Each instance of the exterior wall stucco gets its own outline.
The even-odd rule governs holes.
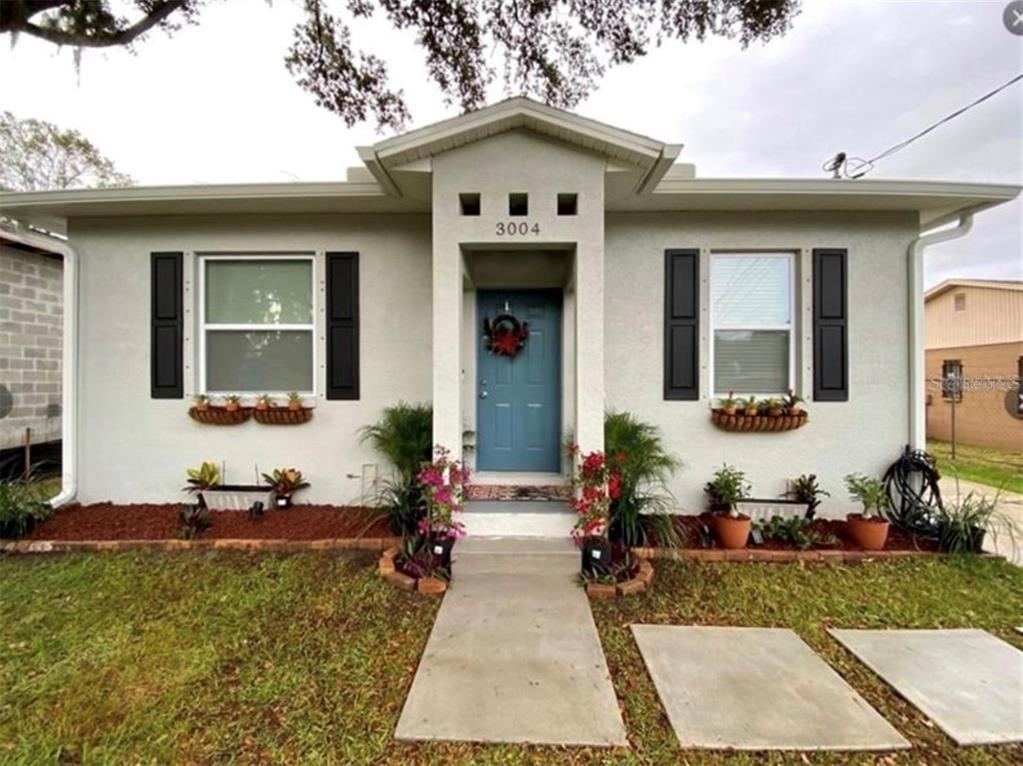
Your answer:
[[[79,501],[168,502],[181,497],[185,469],[206,460],[226,461],[228,482],[252,483],[256,463],[262,471],[284,466],[299,467],[312,483],[302,500],[338,504],[362,501],[371,489],[374,472],[386,473],[389,469],[371,447],[359,443],[357,429],[378,419],[381,409],[398,401],[427,402],[431,400],[431,287],[430,224],[428,216],[349,215],[259,216],[72,219],[69,233],[81,256],[79,392]],[[271,427],[250,422],[234,427],[202,426],[187,418],[188,400],[155,400],[150,398],[150,251],[238,252],[315,252],[322,263],[323,251],[354,250],[360,253],[361,400],[328,402],[323,396],[322,333],[317,332],[316,409],[312,422],[298,427]],[[186,393],[196,393],[194,376],[186,376]],[[322,297],[318,295],[316,311],[320,317]]]
[[[565,354],[574,351],[574,357],[563,356],[563,429],[568,424],[585,450],[602,448],[603,321],[604,179],[606,161],[602,156],[522,130],[504,133],[446,152],[432,158],[433,190],[434,304],[438,309],[434,317],[434,337],[461,337],[460,347],[436,346],[434,366],[435,442],[460,449],[463,430],[475,430],[475,333],[466,333],[466,325],[476,326],[474,294],[455,299],[464,290],[474,291],[466,261],[479,251],[490,251],[512,259],[517,252],[552,250],[567,254],[573,261],[563,311],[575,311],[574,322],[565,317],[563,331],[574,330],[575,338],[564,344]],[[481,202],[480,216],[461,216],[459,194],[479,193]],[[577,215],[557,215],[557,194],[577,193]],[[528,216],[509,216],[509,193],[528,194]],[[502,287],[528,287],[537,284],[533,275],[518,273]],[[509,234],[509,224],[525,225]]]
[[[667,447],[686,463],[670,487],[684,512],[700,512],[706,507],[702,486],[725,461],[746,471],[756,497],[774,497],[784,492],[786,479],[804,473],[815,473],[832,496],[821,509],[822,515],[841,515],[853,508],[844,491],[842,476],[855,471],[879,475],[899,454],[908,437],[908,295],[906,249],[918,231],[915,216],[902,214],[664,213],[660,214],[608,214],[606,257],[606,404],[609,409],[626,410],[662,429]],[[709,352],[711,335],[707,320],[710,253],[723,250],[750,251],[777,250],[797,253],[797,392],[806,398],[811,422],[797,431],[772,434],[722,432],[710,423]],[[849,249],[849,330],[850,400],[844,403],[812,402],[811,250],[816,247],[841,247]],[[701,399],[691,402],[662,399],[663,351],[664,249],[694,247],[701,249]]]

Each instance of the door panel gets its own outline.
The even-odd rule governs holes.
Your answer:
[[[484,470],[529,471],[558,472],[561,466],[561,292],[556,290],[481,291],[477,300],[477,326],[479,334],[476,390],[477,394],[477,469]],[[505,312],[529,323],[529,337],[525,347],[513,358],[494,355],[487,351],[483,331],[484,318],[494,319]]]

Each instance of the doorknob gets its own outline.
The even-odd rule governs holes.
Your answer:
[[[480,391],[479,396],[480,399],[484,399],[488,397],[488,392],[486,391]]]

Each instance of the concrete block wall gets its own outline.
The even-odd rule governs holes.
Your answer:
[[[33,444],[61,439],[61,381],[63,316],[62,295],[63,272],[61,258],[0,245],[0,450],[21,446],[24,441],[26,428],[31,428]]]

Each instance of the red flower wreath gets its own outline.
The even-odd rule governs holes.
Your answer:
[[[488,318],[484,318],[484,329],[487,349],[491,354],[513,357],[525,347],[528,336],[528,323],[521,322],[510,314],[501,314],[492,321]]]

